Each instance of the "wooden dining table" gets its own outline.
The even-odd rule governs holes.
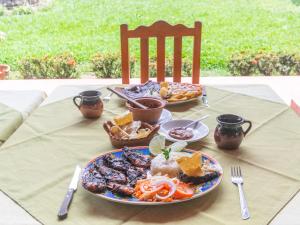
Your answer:
[[[299,219],[294,217],[294,212],[300,209],[300,198],[297,194],[300,188],[300,169],[299,165],[300,157],[300,120],[294,111],[281,102],[280,98],[267,87],[258,85],[250,86],[223,86],[206,88],[210,107],[206,107],[200,102],[192,102],[168,108],[171,112],[174,119],[185,118],[194,120],[206,114],[211,116],[204,122],[210,128],[210,134],[199,142],[191,144],[187,148],[205,152],[218,160],[222,167],[224,172],[223,180],[218,188],[201,198],[179,204],[155,207],[145,206],[132,206],[114,203],[99,199],[85,191],[80,185],[74,197],[67,219],[61,221],[57,221],[57,212],[66,192],[76,165],[84,167],[89,160],[102,152],[114,149],[102,126],[104,122],[126,110],[124,102],[114,95],[109,102],[104,104],[104,112],[100,119],[92,120],[83,118],[78,109],[73,105],[72,98],[83,90],[92,89],[99,89],[105,97],[108,93],[105,86],[88,85],[90,86],[62,86],[55,90],[45,101],[0,148],[0,191],[0,207],[1,211],[0,224],[58,224],[179,224],[299,224]],[[233,113],[252,121],[253,127],[238,150],[228,151],[217,148],[213,136],[217,116],[224,113]],[[244,178],[244,188],[251,216],[250,220],[242,220],[240,214],[240,207],[237,189],[230,181],[230,169],[231,165],[238,165],[242,167]]]

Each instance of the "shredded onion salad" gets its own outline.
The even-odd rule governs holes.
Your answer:
[[[178,200],[190,198],[193,196],[195,191],[193,187],[186,183],[182,182],[176,178],[171,178],[164,176],[152,176],[149,178],[137,181],[135,188],[134,196],[140,200],[143,201],[156,202],[160,201],[165,202],[171,202],[174,200]]]

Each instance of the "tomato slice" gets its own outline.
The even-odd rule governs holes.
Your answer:
[[[176,199],[180,199],[191,198],[194,194],[194,189],[192,188],[187,184],[183,183],[179,183],[178,185],[177,183],[177,188],[175,193],[174,194],[174,198]]]

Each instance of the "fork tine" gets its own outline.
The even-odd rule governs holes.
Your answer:
[[[239,165],[238,169],[239,167],[239,174],[241,178],[242,176],[241,169]]]
[[[233,178],[233,167],[231,165],[231,175]]]

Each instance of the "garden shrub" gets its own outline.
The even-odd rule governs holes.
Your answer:
[[[259,54],[255,56],[255,60],[257,60],[257,65],[259,72],[267,76],[273,75],[272,74],[275,69],[275,66],[277,62],[277,57],[274,55],[270,53],[259,53]]]
[[[99,54],[94,55],[91,60],[92,64],[92,71],[95,72],[97,78],[119,78],[122,76],[121,67],[121,59],[119,55],[120,54],[101,54],[97,53]],[[136,59],[132,58],[130,60],[130,74],[133,74],[135,70],[135,63]]]
[[[241,52],[241,53],[233,55],[228,65],[228,67],[232,75],[248,75],[255,72],[256,70],[267,76],[273,75],[275,71],[280,75],[289,75],[293,72],[300,76],[300,56],[294,54],[272,53],[267,53],[261,52],[255,55],[249,53]]]
[[[19,7],[15,7],[12,12],[12,15],[28,15],[33,13],[33,12],[32,8],[31,8],[27,6],[17,6]]]
[[[121,60],[119,56],[115,54],[104,54],[106,55],[99,54],[95,54],[97,55],[93,56],[91,61],[92,63],[92,69],[94,73],[95,71],[96,77],[101,78],[120,78],[121,76]]]
[[[182,65],[182,76],[192,76],[192,63],[190,60],[184,59],[183,58]],[[173,63],[174,63],[173,59],[167,58],[165,61],[165,76],[168,77],[172,77],[173,75],[174,70],[173,69]],[[154,57],[152,58],[150,58],[149,67],[149,71],[150,77],[156,77],[157,75],[156,58]]]
[[[294,67],[295,73],[296,75],[300,75],[300,55],[295,55],[295,58],[294,56],[295,63]]]
[[[278,61],[276,65],[276,68],[279,74],[285,75],[289,75],[293,69],[293,68],[295,64],[294,55],[286,54],[279,54],[278,59]]]
[[[0,5],[0,16],[4,16],[6,10],[4,6]]]
[[[79,74],[76,67],[76,62],[74,58],[71,54],[66,53],[60,55],[52,56],[36,57],[32,57],[26,58],[20,61],[19,68],[21,74],[24,79],[57,79],[78,78]]]
[[[192,76],[192,71],[193,65],[191,61],[191,60],[184,59],[182,65],[182,75],[185,76],[189,77]]]
[[[236,76],[240,75],[244,76],[248,76],[254,73],[257,67],[257,61],[253,56],[252,54],[241,52],[242,53],[234,54],[228,65],[228,68],[232,75]]]

